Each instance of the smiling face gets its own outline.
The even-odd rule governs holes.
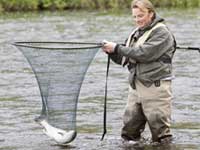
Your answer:
[[[144,8],[145,9],[137,8],[133,8],[132,11],[133,18],[135,23],[137,27],[141,28],[146,26],[150,24],[152,21],[154,15],[152,11],[151,13],[148,9]]]

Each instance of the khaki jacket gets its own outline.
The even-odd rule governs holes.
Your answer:
[[[130,35],[125,45],[126,46],[121,45],[117,45],[113,54],[110,54],[112,60],[119,64],[124,64],[124,60],[129,60],[127,65],[130,72],[129,78],[129,82],[132,87],[135,88],[135,84],[134,83],[136,78],[146,86],[148,87],[152,85],[155,81],[163,79],[172,77],[172,61],[173,55],[175,51],[176,43],[174,38],[172,34],[167,27],[163,23],[164,20],[156,16],[151,25],[142,29],[135,29]]]

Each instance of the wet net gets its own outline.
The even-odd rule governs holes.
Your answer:
[[[41,96],[42,102],[42,106],[41,115],[35,120],[46,120],[49,124],[53,126],[67,131],[72,130],[76,131],[76,115],[77,105],[80,89],[86,72],[92,60],[99,49],[101,45],[94,43],[88,43],[66,42],[17,42],[13,44],[23,53],[30,65],[36,77],[38,84]]]

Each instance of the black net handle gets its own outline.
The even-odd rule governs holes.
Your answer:
[[[200,48],[198,47],[188,47],[180,46],[175,47],[178,49],[183,49],[192,50],[196,50],[200,52]]]
[[[94,48],[98,48],[102,47],[103,44],[102,43],[88,42],[57,42],[53,41],[55,42],[51,41],[53,42],[47,41],[32,41],[30,42],[16,42],[12,43],[12,45],[24,47],[34,48],[45,49],[53,49],[51,50],[59,49],[57,50],[62,49],[83,49]],[[86,45],[90,45],[92,46],[82,47],[74,47],[70,48],[70,47],[63,48],[57,47],[59,48],[44,47],[40,46],[36,46],[28,45],[29,44],[73,44]],[[180,49],[185,49],[192,50],[196,50],[200,52],[200,48],[198,47],[188,47],[178,46],[175,48]]]

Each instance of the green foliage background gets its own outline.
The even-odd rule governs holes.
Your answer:
[[[113,9],[114,10],[120,10],[130,8],[130,5],[132,0],[0,0],[0,11],[24,11],[45,10],[58,10],[75,9],[79,9],[94,10],[98,9],[103,10]],[[181,8],[196,7],[200,7],[200,0],[152,0],[152,3],[157,7],[177,7]]]

